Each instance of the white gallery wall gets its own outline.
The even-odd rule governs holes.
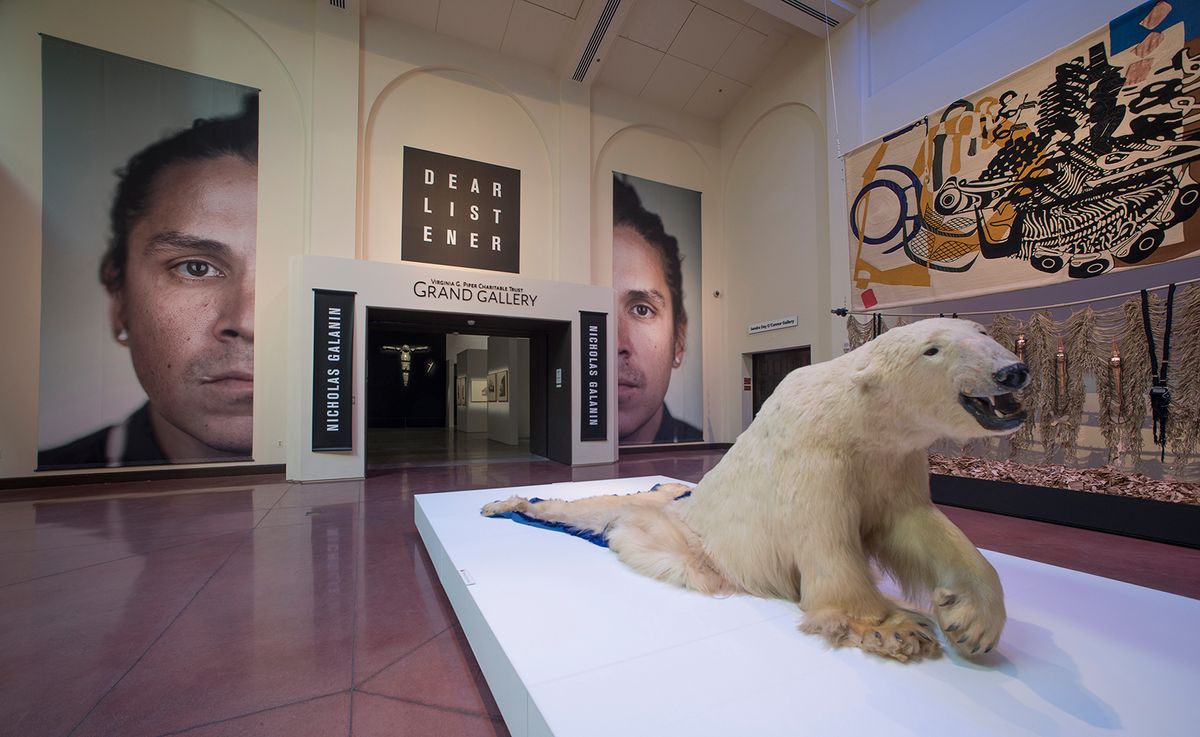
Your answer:
[[[512,446],[517,445],[519,437],[519,423],[520,415],[517,402],[512,401],[512,387],[526,379],[520,375],[520,368],[518,360],[518,339],[493,336],[488,338],[487,367],[489,375],[503,371],[507,371],[508,396],[501,402],[499,397],[487,403],[487,430],[489,439]]]
[[[459,432],[484,433],[488,428],[488,406],[486,402],[475,402],[471,400],[473,382],[481,381],[486,382],[488,365],[487,348],[488,340],[487,336],[471,336],[477,338],[482,348],[468,348],[457,352],[456,379],[459,375],[466,379],[467,402],[465,406],[455,408],[456,425],[455,430]]]
[[[726,172],[723,197],[725,257],[720,269],[726,348],[718,358],[730,391],[722,435],[732,438],[749,423],[749,413],[743,413],[743,379],[750,376],[745,354],[811,345],[814,362],[831,357],[825,318],[831,294],[827,276],[830,256],[824,110],[826,61],[822,45],[786,46],[760,81],[723,121],[721,131],[723,165]],[[788,317],[798,317],[795,327],[749,335],[748,325]]]
[[[468,420],[469,414],[469,401],[467,407],[458,407],[455,401],[453,380],[459,376],[467,376],[469,372],[468,362],[457,365],[460,352],[473,350],[486,351],[487,347],[487,336],[475,335],[447,334],[446,339],[446,358],[449,366],[455,367],[452,371],[448,371],[448,379],[450,386],[447,391],[447,416],[453,419],[453,429],[464,432],[477,431]]]
[[[555,79],[550,71],[504,58],[498,54],[390,20],[369,16],[364,26],[362,104],[364,120],[362,182],[362,237],[358,255],[369,260],[400,262],[401,200],[404,146],[408,146],[521,170],[521,273],[532,278],[557,278],[554,226],[555,181],[553,162],[558,151],[557,98]]]

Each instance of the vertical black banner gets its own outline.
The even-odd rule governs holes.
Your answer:
[[[401,244],[402,260],[519,273],[520,259],[520,170],[405,146],[403,163],[402,220]]]
[[[354,334],[353,321],[355,293],[314,289],[314,344],[312,426],[312,451],[348,451],[353,449],[352,432],[353,340]]]
[[[606,314],[580,311],[581,337],[581,371],[582,383],[581,406],[581,441],[607,441],[607,357]]]

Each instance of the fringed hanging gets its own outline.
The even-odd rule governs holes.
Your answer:
[[[1175,310],[1176,329],[1172,338],[1172,348],[1170,386],[1173,399],[1172,404],[1171,424],[1168,428],[1169,447],[1174,459],[1174,472],[1181,474],[1185,471],[1200,439],[1200,331],[1194,328],[1200,325],[1200,287],[1190,286],[1177,294]]]
[[[1122,415],[1118,430],[1117,463],[1132,462],[1135,466],[1139,462],[1144,442],[1142,431],[1144,420],[1149,410],[1148,394],[1151,383],[1148,349],[1142,321],[1140,301],[1132,299],[1121,306],[1125,319],[1117,339],[1121,360],[1121,401]],[[1152,313],[1156,308],[1157,298],[1151,295]]]
[[[1119,437],[1119,428],[1124,419],[1122,379],[1122,361],[1118,341],[1112,340],[1112,355],[1110,359],[1110,373],[1111,389],[1110,400],[1106,409],[1110,411],[1112,420],[1110,429],[1101,424],[1105,430],[1111,429],[1111,433],[1106,432],[1105,437],[1109,451],[1109,463],[1116,462],[1118,457]]]
[[[1108,379],[1108,365],[1096,335],[1097,327],[1096,313],[1089,306],[1069,316],[1064,325],[1064,330],[1059,337],[1064,355],[1063,384],[1065,395],[1061,400],[1057,442],[1069,456],[1075,453],[1086,397],[1085,374],[1096,376],[1096,387],[1101,409],[1100,425],[1104,425],[1103,409],[1110,398],[1111,390]]]
[[[1025,392],[1023,401],[1027,409],[1036,420],[1037,431],[1048,462],[1058,448],[1056,401],[1057,386],[1056,367],[1056,353],[1057,343],[1054,321],[1049,313],[1043,312],[1034,315],[1029,321],[1026,332],[1026,355],[1025,362],[1029,368],[1031,380]],[[1027,422],[1026,426],[1032,431],[1034,422]]]
[[[889,328],[882,314],[873,314],[867,321],[860,321],[851,313],[847,318],[847,328],[848,342],[851,350],[855,349],[886,332]],[[893,327],[907,324],[903,317],[897,319]]]
[[[991,327],[989,332],[993,339],[1005,347],[1015,352],[1017,331],[1017,322],[1008,314],[1002,313],[994,316]]]
[[[1015,352],[1017,336],[1019,331],[1019,326],[1012,316],[1006,313],[1001,313],[994,316],[989,332],[992,338],[1007,349]],[[1012,442],[1009,438],[996,437],[988,440],[987,445],[994,450],[998,451],[1006,442]],[[1023,400],[1023,392],[1018,392],[1018,398]]]
[[[1034,436],[1035,416],[1030,405],[1030,398],[1036,394],[1038,379],[1031,369],[1029,384],[1018,394],[1018,398],[1030,413],[1030,420],[1023,423],[1017,431],[1008,437],[1009,443],[1010,457],[1016,457],[1018,453],[1028,448],[1033,444]],[[1022,362],[1028,363],[1028,342],[1026,336],[1026,323],[1020,320],[1015,327],[1015,338],[1012,343],[1013,351]]]
[[[1006,442],[1012,457],[1040,445],[1046,461],[1062,450],[1067,462],[1077,453],[1080,429],[1084,422],[1089,375],[1094,382],[1097,404],[1096,420],[1110,464],[1139,465],[1144,447],[1152,380],[1148,348],[1139,299],[1132,299],[1118,306],[1100,311],[1086,306],[1057,323],[1048,312],[1037,313],[1024,323],[1005,313],[995,315],[989,332],[995,340],[1017,354],[1030,368],[1031,383],[1019,394],[1031,417],[1017,432],[1000,440],[964,444],[960,450],[968,455],[984,445],[997,452]],[[1176,473],[1181,475],[1200,446],[1200,285],[1179,290],[1175,299],[1169,381],[1172,398],[1166,439]],[[846,325],[850,344],[854,349],[889,328],[876,314],[861,322],[851,314]],[[1166,325],[1164,300],[1152,294],[1149,301],[1152,332],[1161,337]],[[899,318],[892,327],[908,323],[912,318]]]
[[[854,314],[847,315],[847,333],[850,350],[856,349],[867,342],[871,337],[871,331],[873,323],[873,319],[861,323]]]

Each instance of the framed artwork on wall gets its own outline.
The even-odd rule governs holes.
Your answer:
[[[509,399],[508,385],[509,371],[507,369],[497,372],[497,401],[507,403]]]
[[[489,373],[487,380],[487,402],[497,402],[497,372]]]
[[[470,379],[470,402],[484,402],[488,401],[488,396],[487,381],[483,379]]]
[[[466,377],[456,377],[455,394],[455,398],[456,406],[466,406],[467,402],[467,396]]]

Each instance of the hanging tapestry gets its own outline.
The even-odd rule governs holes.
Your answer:
[[[987,88],[850,153],[846,158],[853,307],[860,309],[898,306],[985,294],[1102,275],[1114,270],[1196,256],[1200,249],[1200,167],[1200,2],[1189,1],[1145,3],[1077,42]]]

